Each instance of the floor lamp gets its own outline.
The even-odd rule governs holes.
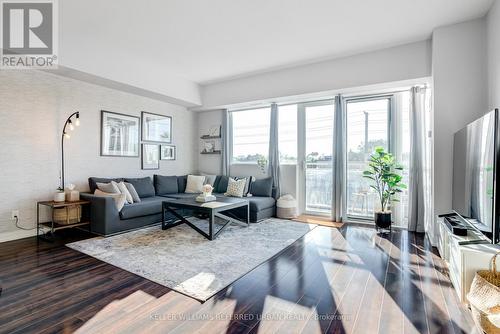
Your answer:
[[[70,136],[67,131],[68,126],[69,130],[73,132],[75,125],[78,126],[80,125],[80,116],[79,111],[77,111],[70,115],[67,119],[65,123],[62,131],[61,140],[61,182],[60,187],[64,192],[65,184],[64,159],[64,140],[70,138]],[[75,117],[75,123],[73,124],[72,118]]]

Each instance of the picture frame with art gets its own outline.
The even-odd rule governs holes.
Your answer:
[[[151,113],[143,111],[141,113],[141,137],[143,142],[150,142],[165,143],[169,144],[172,143],[172,117],[168,116]]]
[[[163,160],[176,160],[176,146],[172,145],[161,145],[160,152],[160,159]]]
[[[160,162],[159,164],[160,156],[160,145],[154,144],[143,143],[142,145],[141,166],[142,170],[156,170],[160,168]]]
[[[140,117],[103,110],[101,110],[101,125],[100,148],[100,156],[119,157],[139,157],[140,143]]]

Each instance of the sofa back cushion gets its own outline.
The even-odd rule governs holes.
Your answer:
[[[228,176],[220,175],[222,176],[217,176],[217,177],[214,184],[214,188],[213,192],[218,193],[222,193],[222,194],[226,192],[228,187],[229,178]]]
[[[136,191],[140,198],[144,198],[151,197],[155,196],[155,189],[151,178],[149,177],[146,177],[142,178],[126,178],[124,181],[133,185]]]
[[[183,175],[185,176],[177,176],[178,188],[178,192],[180,193],[184,193],[186,188],[187,182],[187,175]]]
[[[250,193],[254,196],[268,197],[272,197],[273,193],[273,181],[272,177],[262,179],[258,179],[252,182],[250,186]]]
[[[179,192],[178,187],[178,180],[177,176],[170,176],[154,175],[154,185],[156,193],[156,195],[175,194]]]
[[[93,177],[89,177],[88,181],[91,194],[92,193],[93,194],[98,187],[97,188],[97,183],[111,183],[109,182],[114,181],[117,183],[121,182],[125,179],[121,178],[105,178]]]

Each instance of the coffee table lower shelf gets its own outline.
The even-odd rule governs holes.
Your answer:
[[[164,230],[183,224],[187,225],[209,240],[214,240],[226,228],[233,223],[244,224],[248,226],[250,222],[249,215],[249,205],[248,200],[223,198],[225,199],[218,199],[216,203],[220,205],[213,207],[204,203],[197,203],[194,199],[182,200],[167,200],[162,203],[162,229]],[[176,211],[186,209],[194,212],[203,213],[208,215],[208,223],[209,231],[207,233],[186,219],[186,217]],[[223,213],[237,208],[246,208],[246,221],[231,217]],[[214,229],[214,222],[217,217],[225,222],[221,228],[215,232]],[[177,220],[172,223],[166,222],[167,212],[174,216]]]

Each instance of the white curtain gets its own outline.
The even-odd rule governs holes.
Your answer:
[[[227,109],[223,109],[223,113],[221,130],[222,154],[222,160],[221,158],[222,166],[222,174],[228,176],[230,175],[231,154],[230,149],[231,151],[231,145],[230,143],[232,139],[232,134],[231,113]]]
[[[281,193],[280,188],[280,172],[279,149],[278,144],[279,140],[278,133],[279,120],[279,116],[278,107],[276,103],[271,104],[270,125],[269,152],[268,170],[268,174],[273,178],[273,195],[276,199],[280,197]]]
[[[345,151],[344,153],[346,131],[345,130],[345,114],[343,104],[344,106],[343,100],[341,95],[337,95],[335,98],[335,112],[333,144],[334,159],[333,162],[333,174],[332,181],[333,179],[332,200],[332,218],[337,222],[341,222],[343,215],[343,202],[344,204],[343,195],[343,189],[345,161]]]
[[[408,228],[410,231],[425,232],[427,226],[430,226],[432,216],[431,209],[431,155],[430,128],[430,90],[424,87],[412,87],[411,94],[410,127],[411,128],[410,149],[409,191],[409,217]]]

